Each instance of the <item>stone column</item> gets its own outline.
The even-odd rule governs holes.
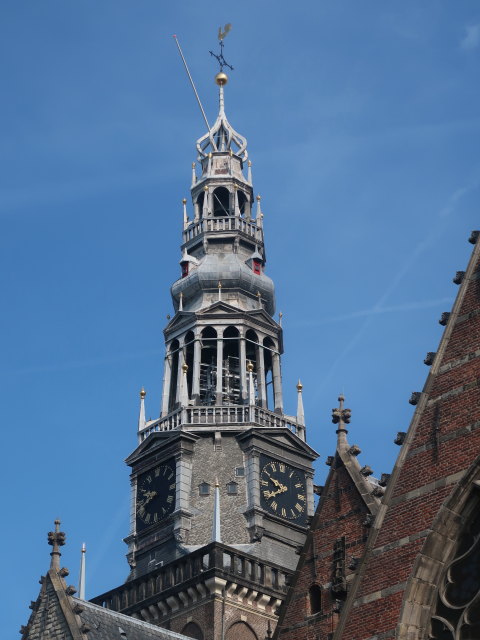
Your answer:
[[[264,357],[264,353],[263,346],[257,344],[256,351],[257,365],[256,369],[257,375],[257,379],[258,397],[261,407],[266,408],[267,406],[266,383],[265,374]]]
[[[201,346],[200,335],[195,335],[194,348],[193,367],[192,378],[192,400],[195,405],[199,403],[200,389],[200,375],[201,353]]]
[[[183,339],[182,343],[179,348],[178,357],[177,377],[176,386],[175,404],[180,403],[182,378],[183,374],[182,367],[185,361]]]
[[[272,351],[272,372],[274,395],[274,409],[275,413],[283,414],[282,382],[281,377],[280,354]]]
[[[239,364],[240,368],[240,378],[241,400],[244,405],[247,401],[248,391],[247,385],[246,368],[246,347],[245,336],[242,334],[239,338],[239,352],[240,360]]]
[[[167,352],[165,359],[164,367],[163,388],[162,397],[161,416],[163,417],[168,414],[169,402],[170,383],[171,377],[171,355]]]
[[[222,335],[218,329],[217,346],[216,381],[216,405],[222,405],[223,385],[223,339]]]

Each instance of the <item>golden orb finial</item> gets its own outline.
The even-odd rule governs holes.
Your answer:
[[[247,370],[250,374],[252,371],[253,373],[254,367],[251,361],[248,361],[247,366]]]
[[[183,197],[182,202],[184,205],[187,203],[187,199],[185,198],[184,199]]]
[[[143,400],[146,396],[146,392],[143,386],[142,387],[142,388],[140,392],[140,398]]]
[[[182,369],[183,373],[187,373],[188,369],[188,365],[184,362],[182,366]]]
[[[298,392],[301,392],[303,388],[303,384],[301,383],[300,378],[296,386]]]
[[[217,73],[215,77],[215,81],[217,85],[222,86],[226,85],[228,81],[228,77],[225,73],[221,71],[222,72]]]

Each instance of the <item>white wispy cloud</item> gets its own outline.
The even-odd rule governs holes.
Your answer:
[[[412,252],[401,266],[399,270],[377,302],[367,313],[356,312],[360,315],[364,315],[364,319],[358,330],[344,347],[324,377],[324,382],[330,380],[340,364],[344,359],[356,346],[372,322],[375,316],[382,313],[382,309],[395,308],[385,306],[386,301],[397,287],[406,274],[413,266],[421,255],[425,253],[433,243],[437,242],[439,237],[447,230],[449,218],[463,197],[477,189],[480,184],[480,180],[477,174],[474,179],[454,191],[447,200],[445,206],[437,212],[439,223],[434,226],[429,235],[419,242]]]
[[[464,36],[461,41],[460,45],[462,49],[467,50],[471,50],[477,48],[480,44],[480,22],[479,24],[471,25],[465,27],[465,32]]]
[[[452,304],[454,298],[450,297],[445,297],[436,299],[402,303],[402,304],[387,306],[376,305],[369,309],[357,310],[345,314],[319,319],[318,321],[296,324],[296,326],[315,326],[323,324],[328,324],[357,318],[389,313],[398,313],[423,309],[432,308],[444,304]]]
[[[126,361],[151,357],[163,354],[163,350],[157,349],[148,349],[150,350],[139,351],[131,353],[125,353],[96,358],[82,360],[70,361],[48,364],[26,366],[9,372],[15,374],[27,374],[50,373],[76,369],[94,367],[113,364]],[[2,371],[1,373],[7,373]]]

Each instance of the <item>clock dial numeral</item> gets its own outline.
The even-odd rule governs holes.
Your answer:
[[[305,520],[306,508],[306,487],[303,472],[289,466],[288,464],[263,457],[261,464],[260,482],[261,490],[261,506],[274,515],[288,521],[296,521],[303,524]]]

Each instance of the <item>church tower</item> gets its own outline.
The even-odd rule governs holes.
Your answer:
[[[166,349],[160,418],[145,421],[145,390],[141,391],[137,449],[126,459],[131,468],[131,517],[127,559],[131,569],[125,584],[92,600],[97,604],[202,640],[264,640],[275,628],[278,608],[285,596],[314,509],[312,464],[317,455],[306,443],[301,383],[298,387],[298,409],[295,417],[284,414],[281,367],[283,345],[281,325],[274,319],[275,305],[274,285],[266,272],[266,258],[260,196],[255,199],[246,139],[233,129],[225,114],[224,93],[227,77],[222,71],[215,77],[219,92],[219,112],[214,126],[197,141],[198,164],[193,163],[191,188],[192,214],[183,200],[183,230],[179,279],[170,287],[175,313],[164,330]]]

